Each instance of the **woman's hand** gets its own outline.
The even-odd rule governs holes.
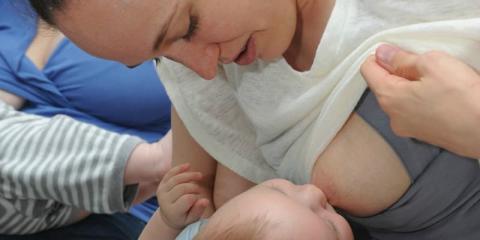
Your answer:
[[[160,141],[151,144],[145,143],[140,144],[135,148],[130,157],[125,168],[124,179],[124,185],[138,184],[138,191],[133,203],[134,204],[140,203],[154,196],[157,188],[164,175],[171,168],[172,158],[172,135],[170,130]]]
[[[124,181],[125,185],[147,183],[154,183],[158,184],[162,179],[166,172],[171,168],[172,158],[172,135],[170,130],[160,141],[153,143],[141,143],[134,149],[129,159],[125,168],[125,174]],[[153,190],[152,195],[153,197],[154,192]]]
[[[204,213],[209,204],[209,200],[200,196],[200,187],[197,182],[202,179],[201,173],[189,171],[189,164],[183,164],[173,168],[165,175],[158,188],[157,192],[157,196],[163,221],[171,228],[182,230],[185,226],[198,220]]]
[[[480,159],[480,76],[475,70],[458,60],[444,53],[438,52],[430,52],[419,55],[407,52],[391,45],[382,45],[377,49],[376,56],[369,57],[362,67],[362,73],[369,85],[371,90],[375,93],[383,110],[390,116],[392,130],[400,136],[411,137],[437,145],[462,155]]]

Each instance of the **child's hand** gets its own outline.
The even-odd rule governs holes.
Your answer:
[[[174,167],[166,173],[157,190],[157,198],[160,206],[160,210],[164,221],[170,227],[176,229],[182,229],[187,225],[198,220],[203,214],[209,203],[208,199],[202,198],[199,193],[200,188],[197,182],[203,178],[200,172],[190,172],[188,163]]]

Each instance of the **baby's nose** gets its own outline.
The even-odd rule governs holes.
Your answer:
[[[319,188],[314,185],[310,184],[305,184],[307,185],[303,185],[303,191],[306,197],[310,199],[308,200],[312,203],[310,204],[318,205],[314,208],[322,207],[320,208],[326,208],[327,204],[327,199],[324,193]]]

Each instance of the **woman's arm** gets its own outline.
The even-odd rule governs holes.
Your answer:
[[[0,159],[0,190],[1,200],[0,208],[15,209],[11,206],[22,206],[9,214],[21,214],[26,217],[21,219],[8,217],[0,218],[0,227],[14,224],[19,225],[31,223],[32,228],[28,227],[19,230],[39,231],[49,227],[44,218],[64,224],[80,219],[87,214],[83,209],[90,212],[109,213],[120,211],[126,211],[131,204],[137,191],[134,185],[126,187],[125,170],[126,163],[136,161],[145,162],[132,153],[137,146],[144,144],[142,140],[134,137],[112,133],[91,125],[80,122],[65,116],[58,116],[51,118],[47,118],[15,111],[12,107],[0,100],[0,149],[2,149]],[[162,157],[148,154],[138,154],[157,160]],[[153,167],[149,165],[142,166],[150,172]],[[70,215],[73,219],[66,220],[66,215]],[[155,177],[153,181],[157,181],[162,177]],[[76,209],[75,214],[71,215],[72,209]]]
[[[58,116],[51,118],[47,118],[15,111],[12,107],[0,101],[0,146],[2,152],[0,160],[3,163],[0,168],[1,196],[10,199],[53,200],[57,202],[91,211],[106,212],[116,211],[125,209],[125,202],[118,198],[124,194],[123,179],[124,167],[134,148],[142,142],[140,139],[124,136],[109,132],[91,125],[80,122],[65,116]],[[112,188],[104,188],[104,183],[112,184]]]
[[[218,163],[215,181],[214,191],[213,196],[214,194],[214,204],[217,209],[227,202],[231,199],[249,189],[256,184],[244,178],[222,165]]]
[[[176,166],[185,163],[189,163],[190,167],[190,171],[198,172],[202,173],[203,178],[199,181],[200,189],[200,195],[204,198],[208,199],[211,203],[205,211],[205,216],[203,217],[209,216],[213,213],[215,209],[213,205],[213,190],[217,165],[216,161],[194,140],[188,131],[174,108],[172,108],[172,117],[171,119],[172,123],[173,145],[173,161],[172,166]]]
[[[213,190],[217,168],[217,163],[193,138],[188,131],[173,107],[171,113],[172,131],[172,143],[173,151],[172,155],[173,159],[171,172],[178,174],[175,169],[185,168],[182,165],[186,163],[190,172],[200,172],[202,177],[199,179],[195,179],[195,191],[196,199],[206,199],[210,202],[204,211],[203,217],[209,217],[216,210],[213,204]],[[165,219],[169,217],[174,218],[181,214],[175,209],[167,209],[175,206],[174,201],[167,201],[169,197],[165,195],[171,191],[165,190],[163,186],[164,182],[168,180],[170,174],[168,172],[158,189],[157,195],[161,209],[163,206],[165,212],[170,212],[169,216],[163,216],[158,209],[145,228],[140,237],[141,240],[156,239],[174,239],[180,232],[183,227],[179,226],[173,227],[166,223]],[[166,206],[161,202],[171,204]],[[170,219],[170,221],[174,221],[176,219]]]

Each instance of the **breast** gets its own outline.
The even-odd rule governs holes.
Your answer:
[[[355,216],[370,216],[378,213],[395,203],[406,191],[410,185],[411,180],[407,171],[399,157],[382,136],[358,115],[354,112],[346,123],[323,153],[318,158],[312,172],[312,183],[324,190],[331,204]]]

